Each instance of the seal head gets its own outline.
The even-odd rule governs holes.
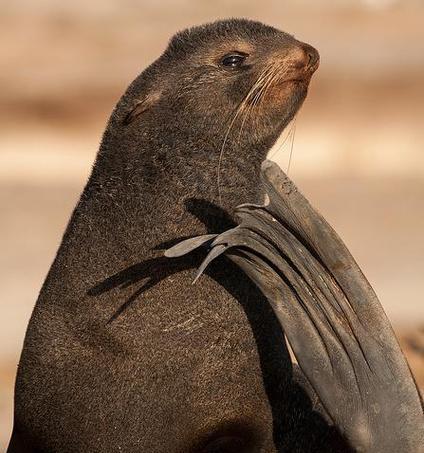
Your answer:
[[[112,120],[113,138],[106,134],[102,149],[106,150],[110,142],[116,143],[116,134],[133,144],[138,141],[139,147],[129,146],[125,152],[143,149],[143,137],[148,136],[150,141],[156,138],[159,146],[149,148],[156,154],[155,160],[169,170],[168,179],[176,168],[176,159],[191,160],[202,172],[197,171],[197,179],[213,189],[212,198],[225,208],[234,208],[233,187],[237,187],[237,192],[253,202],[250,186],[257,187],[260,165],[268,151],[294,116],[305,99],[311,77],[319,64],[319,54],[313,47],[297,40],[291,35],[257,22],[233,19],[192,28],[179,33],[173,37],[163,55],[136,79],[118,105]],[[245,164],[245,169],[239,169],[240,161]]]

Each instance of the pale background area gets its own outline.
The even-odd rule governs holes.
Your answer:
[[[297,119],[290,175],[313,203],[326,217],[344,239],[374,287],[402,340],[415,373],[422,385],[424,378],[424,83],[424,1],[386,0],[206,1],[192,0],[104,1],[2,0],[0,20],[0,247],[0,449],[4,449],[11,429],[13,382],[26,325],[39,290],[53,258],[65,226],[90,170],[106,120],[115,103],[130,81],[163,50],[171,34],[185,27],[222,17],[242,16],[261,20],[291,33],[317,47],[321,54],[321,66],[311,85],[310,95]],[[290,148],[289,139],[274,158],[286,169]]]

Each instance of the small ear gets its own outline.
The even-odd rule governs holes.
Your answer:
[[[161,96],[161,92],[154,92],[147,94],[144,98],[140,100],[136,100],[132,108],[123,119],[123,124],[128,125],[134,121],[137,117],[149,109],[155,104],[157,103]]]

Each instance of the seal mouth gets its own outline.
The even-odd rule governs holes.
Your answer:
[[[310,83],[313,73],[312,73],[306,72],[308,73],[301,74],[294,77],[289,78],[285,79],[281,79],[280,83],[279,84],[280,86],[285,84],[292,83],[304,85],[308,85]]]
[[[317,51],[311,47],[314,50],[308,52],[308,59],[307,63],[299,68],[295,73],[290,75],[288,74],[288,78],[283,78],[280,80],[280,84],[285,84],[291,82],[301,84],[309,84],[312,77],[318,68],[320,63],[320,59],[319,55]]]
[[[306,77],[293,78],[282,80],[282,84],[291,82],[302,83],[307,83],[310,81],[310,77],[304,76]]]
[[[294,82],[304,84],[309,84],[310,81],[314,73],[315,73],[319,66],[319,57],[315,60],[304,69],[301,73],[287,79],[282,80],[282,83],[290,82]]]

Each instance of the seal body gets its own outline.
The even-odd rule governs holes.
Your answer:
[[[259,179],[261,161],[303,102],[311,75],[319,63],[316,50],[273,28],[245,20],[227,20],[191,29],[174,36],[165,53],[133,82],[116,107],[107,126],[91,176],[70,221],[55,260],[43,286],[28,327],[16,381],[14,430],[9,451],[60,452],[131,452],[322,451],[337,438],[293,378],[292,367],[279,324],[262,295],[236,267],[216,261],[201,285],[191,286],[193,271],[202,257],[195,254],[179,259],[167,260],[160,249],[183,237],[220,232],[232,225],[232,209],[241,202],[260,202]]]

